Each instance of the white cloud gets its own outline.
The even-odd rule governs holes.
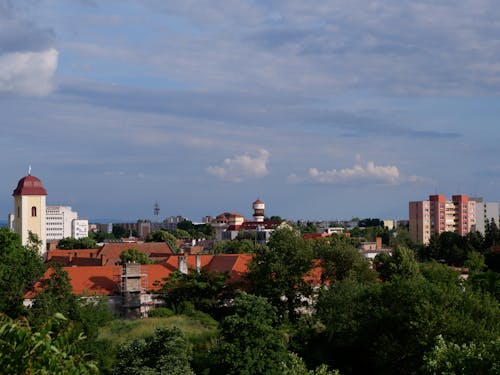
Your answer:
[[[27,95],[43,96],[48,94],[54,90],[54,77],[58,62],[58,51],[53,48],[39,52],[18,52],[8,53],[0,56],[0,92],[6,92]]]
[[[221,166],[210,166],[207,168],[207,172],[212,175],[221,179],[234,182],[240,182],[243,180],[253,178],[260,178],[266,176],[269,172],[267,165],[269,158],[269,153],[266,149],[261,149],[256,157],[252,157],[248,155],[235,156],[234,158],[226,158]]]
[[[387,166],[376,165],[373,161],[369,161],[365,165],[357,164],[350,168],[338,169],[340,170],[334,169],[322,171],[314,167],[309,169],[309,178],[313,181],[323,183],[334,184],[353,183],[351,182],[361,181],[371,183],[396,184],[400,183],[403,180],[398,168],[393,165],[385,165]]]

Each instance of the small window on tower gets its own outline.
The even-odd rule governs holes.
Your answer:
[[[31,210],[32,217],[36,217],[37,215],[37,209],[34,205]]]

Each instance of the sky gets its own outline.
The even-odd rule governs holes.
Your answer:
[[[500,161],[497,154],[500,137],[500,8],[495,0],[347,0],[343,1],[217,0],[0,0],[0,148],[1,152],[0,215],[6,218],[13,205],[12,192],[31,164],[32,174],[40,178],[48,192],[47,204],[72,206],[83,218],[153,219],[153,205],[160,203],[160,218],[179,214],[198,222],[204,216],[230,211],[251,217],[251,203],[258,198],[266,202],[266,216],[277,215],[290,219],[349,219],[353,217],[408,219],[408,201],[425,200],[431,194],[483,196],[487,201],[500,201]]]

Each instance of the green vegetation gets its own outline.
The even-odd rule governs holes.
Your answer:
[[[31,328],[28,322],[22,319],[15,321],[4,315],[0,315],[0,368],[3,374],[34,374],[38,375],[59,374],[77,375],[82,374],[98,374],[99,370],[94,362],[89,360],[87,355],[81,351],[78,344],[85,339],[81,334],[75,336],[75,331],[73,327],[67,324],[66,318],[60,314],[55,314],[38,331]]]
[[[72,238],[65,238],[59,241],[57,247],[59,249],[93,249],[97,248],[97,245],[95,240],[91,238],[87,237],[85,238],[78,239]]]
[[[128,263],[150,264],[151,262],[148,258],[147,254],[138,250],[134,248],[131,248],[124,251],[120,254],[120,264],[122,265]]]
[[[0,312],[14,318],[28,314],[23,305],[23,296],[37,279],[41,277],[45,269],[42,258],[38,255],[38,249],[36,244],[31,248],[23,247],[20,239],[18,235],[12,232],[6,227],[0,228]]]

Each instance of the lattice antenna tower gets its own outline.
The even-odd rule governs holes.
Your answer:
[[[160,212],[160,207],[158,202],[155,202],[154,206],[154,210],[153,211],[155,216],[158,217]]]

